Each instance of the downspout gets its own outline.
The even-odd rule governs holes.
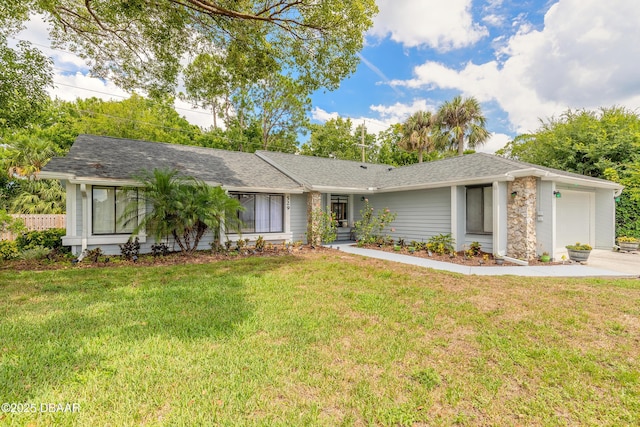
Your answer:
[[[86,249],[87,249],[89,228],[89,215],[88,202],[87,187],[84,183],[80,185],[81,196],[82,198],[82,229],[81,248],[81,252],[78,258],[79,262],[84,258]]]

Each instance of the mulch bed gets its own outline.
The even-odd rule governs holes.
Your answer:
[[[490,266],[494,267],[499,266],[492,255],[481,251],[480,255],[469,258],[465,257],[464,251],[458,251],[454,257],[447,255],[439,255],[433,252],[430,257],[427,251],[423,250],[410,253],[406,246],[399,251],[396,251],[393,246],[389,245],[382,246],[374,245],[365,245],[364,248],[371,249],[423,258],[438,261],[470,266]],[[539,266],[562,265],[562,262],[542,262],[537,259],[529,262],[529,266]],[[521,266],[520,264],[510,263],[505,260],[502,266]],[[570,264],[570,261],[565,261],[565,264]],[[485,254],[488,258],[486,261],[484,258]]]

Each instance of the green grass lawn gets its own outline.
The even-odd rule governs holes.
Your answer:
[[[636,280],[556,279],[463,276],[349,256],[329,251],[304,257],[252,258],[206,264],[147,267],[76,268],[38,272],[0,271],[0,403],[79,403],[80,413],[0,413],[0,425],[115,425],[455,425],[640,425],[640,282]]]

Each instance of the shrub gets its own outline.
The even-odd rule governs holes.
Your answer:
[[[625,236],[621,236],[617,239],[619,243],[635,243],[639,242],[639,239],[635,238],[636,237]]]
[[[265,248],[265,241],[263,237],[264,236],[258,236],[258,239],[256,240],[255,247],[256,251],[262,252]]]
[[[358,242],[363,244],[376,243],[380,238],[384,241],[389,241],[391,237],[383,237],[386,229],[396,218],[397,214],[391,212],[387,209],[376,211],[369,203],[368,199],[365,199],[365,206],[360,212],[361,219],[354,224],[354,231]]]
[[[313,245],[317,244],[334,242],[337,237],[337,225],[335,214],[331,212],[329,207],[325,210],[318,208],[313,210],[312,217],[312,222],[307,239],[309,243]]]
[[[448,234],[441,234],[433,236],[429,239],[426,245],[427,249],[437,254],[442,255],[454,252],[455,241],[449,232]]]
[[[15,241],[1,240],[0,243],[0,259],[5,260],[9,260],[17,258],[20,252]]]
[[[19,253],[18,259],[25,260],[38,260],[43,259],[48,257],[48,255],[54,250],[49,248],[41,246],[34,246]]]
[[[100,247],[91,250],[87,249],[84,252],[84,257],[95,263],[99,261],[100,257],[104,255]]]
[[[156,257],[160,256],[164,256],[168,255],[169,251],[169,246],[165,243],[156,243],[151,246],[152,256]]]
[[[475,241],[471,243],[469,249],[470,253],[474,256],[476,256],[480,255],[481,251],[481,245],[479,242]]]
[[[65,229],[59,228],[51,229],[39,231],[30,231],[21,235],[16,238],[16,243],[19,251],[27,250],[36,247],[42,247],[52,249],[57,249],[62,248],[62,238],[66,233]]]
[[[121,255],[127,260],[131,260],[139,256],[140,247],[139,238],[137,237],[133,240],[129,239],[125,244],[120,244],[119,246],[121,251]]]

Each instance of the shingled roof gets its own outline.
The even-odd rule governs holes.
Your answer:
[[[192,176],[213,184],[222,184],[227,188],[250,189],[264,189],[302,191],[301,185],[252,153],[237,152],[199,147],[89,135],[79,135],[66,157],[53,159],[44,167],[42,177],[68,177],[75,179],[133,180],[135,176],[144,170],[150,171],[156,168],[165,168],[174,169],[187,176]]]
[[[53,158],[42,171],[41,176],[46,177],[92,181],[101,180],[132,180],[139,172],[156,168],[176,169],[183,174],[201,179],[209,183],[223,185],[227,190],[301,192],[305,190],[333,192],[382,192],[512,180],[519,176],[535,176],[560,182],[603,188],[622,189],[617,183],[508,159],[489,154],[479,153],[396,168],[384,165],[264,151],[245,153],[191,146],[87,135],[80,135],[65,158]]]
[[[318,190],[335,188],[344,190],[355,189],[368,192],[379,191],[396,191],[413,188],[429,188],[453,185],[463,185],[511,180],[518,176],[537,176],[596,187],[623,188],[620,185],[609,181],[508,159],[485,153],[478,153],[394,168],[388,165],[382,165],[271,152],[262,151],[255,153],[286,174],[309,188]]]

